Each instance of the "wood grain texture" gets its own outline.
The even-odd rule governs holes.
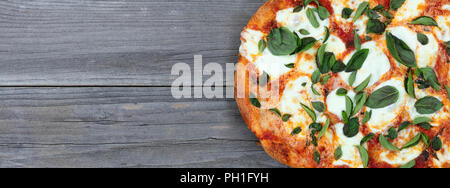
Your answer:
[[[240,33],[242,29],[264,0],[232,0],[222,1],[200,0],[73,0],[8,0],[0,2],[0,66],[0,86],[34,86],[38,85],[49,86],[84,85],[92,86],[101,85],[168,86],[177,76],[170,75],[172,65],[181,62],[193,65],[193,55],[203,55],[203,63],[215,62],[221,64],[237,62]]]
[[[176,100],[171,97],[170,88],[96,87],[87,87],[83,88],[0,88],[0,167],[282,167],[268,156],[257,143],[257,140],[244,124],[233,100],[196,100],[190,99]]]

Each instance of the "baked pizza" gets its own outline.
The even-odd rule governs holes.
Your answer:
[[[449,109],[450,75],[449,71],[450,25],[450,0],[268,0],[259,9],[241,33],[241,45],[235,78],[235,97],[244,120],[259,139],[266,152],[276,160],[291,167],[318,168],[450,168],[450,132]]]

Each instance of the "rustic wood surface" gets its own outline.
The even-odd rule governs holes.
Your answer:
[[[169,87],[176,77],[170,74],[172,66],[176,63],[183,62],[193,66],[193,55],[203,55],[203,63],[215,62],[223,65],[236,62],[239,44],[239,34],[242,28],[264,0],[232,0],[222,1],[198,0],[1,0],[0,8],[0,167],[283,167],[268,156],[258,144],[257,140],[244,124],[233,99],[173,99]],[[229,84],[223,83],[223,88],[232,89]]]

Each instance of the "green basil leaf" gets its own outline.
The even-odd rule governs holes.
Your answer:
[[[335,55],[331,52],[325,52],[324,56],[321,62],[317,61],[315,62],[318,64],[320,72],[323,74],[324,74],[328,73],[331,69],[331,65],[333,64],[334,65],[336,61],[336,59]]]
[[[321,95],[314,87],[314,85],[311,85],[311,89],[313,93],[314,94],[318,96],[322,96]]]
[[[323,43],[327,42],[328,38],[329,40],[330,32],[328,27],[325,27],[325,33],[326,31],[325,37],[323,41]]]
[[[342,11],[342,13],[341,13],[343,18],[346,19],[350,18],[351,14],[353,13],[353,9],[348,8],[344,8]]]
[[[379,137],[379,141],[382,146],[387,149],[391,151],[400,151],[400,150],[387,140],[385,136],[381,134]]]
[[[284,114],[282,117],[282,121],[285,122],[289,121],[289,119],[293,116],[289,114]]]
[[[365,124],[369,122],[371,118],[372,114],[372,110],[367,112],[366,112],[362,122],[362,124]]]
[[[266,46],[266,41],[263,39],[261,39],[258,44],[259,53],[260,51],[261,53],[265,50]]]
[[[316,150],[314,153],[314,159],[317,164],[320,164],[320,159],[321,161],[320,157],[320,153]]]
[[[347,65],[346,72],[352,72],[356,71],[362,67],[364,63],[368,56],[369,52],[369,50],[367,49],[361,49],[354,54],[350,60]]]
[[[408,75],[405,79],[405,89],[409,96],[413,98],[415,98],[415,93],[414,80],[412,75],[412,71],[411,69],[408,73]]]
[[[430,130],[432,127],[432,125],[430,123],[426,122],[425,123],[421,123],[417,125],[426,130]]]
[[[305,6],[300,5],[296,7],[295,7],[293,11],[295,13],[300,12],[303,8]]]
[[[403,130],[412,125],[413,124],[409,121],[406,121],[402,123],[401,124],[398,129],[397,132],[399,132]]]
[[[386,86],[384,87],[379,89],[372,93],[368,99],[366,104],[369,108],[376,109],[383,108],[393,104],[396,103],[399,98],[399,91],[394,87],[390,86]]]
[[[288,68],[294,68],[295,67],[295,63],[290,63],[292,64],[286,64],[285,66]]]
[[[362,16],[362,14],[367,10],[365,9],[369,8],[369,4],[370,6],[369,2],[364,2],[360,4],[357,9],[355,15],[353,19],[353,22],[357,20],[358,18]]]
[[[392,56],[400,63],[408,67],[409,67],[413,68],[417,66],[414,52],[408,47],[406,43],[401,40],[393,35],[389,32],[386,32],[386,40],[388,49]]]
[[[437,99],[437,98],[429,96],[428,96],[421,99],[420,99],[415,103],[415,107],[418,113],[423,114],[432,114],[440,110],[443,106],[442,102]]]
[[[299,33],[303,35],[310,35],[310,32],[304,29],[300,29]]]
[[[308,8],[306,12],[307,16],[307,17],[309,20],[311,24],[314,28],[318,28],[320,26],[319,22],[318,22],[313,10],[314,9]]]
[[[349,98],[351,97],[345,96],[346,100],[346,114],[348,114],[350,118],[353,114],[352,115],[353,110],[352,112],[353,108],[353,103],[351,99]]]
[[[402,150],[405,149],[413,147],[419,144],[422,136],[423,135],[419,134],[417,135],[402,147]]]
[[[260,76],[258,80],[259,81],[259,85],[262,86],[268,85],[266,84],[270,82],[270,76],[264,71]]]
[[[322,80],[321,83],[322,85],[326,85],[328,81],[331,77],[331,75],[326,75],[322,77],[321,80]]]
[[[364,168],[367,168],[368,167],[369,159],[369,155],[367,149],[362,146],[357,145],[356,147],[358,148],[363,164]]]
[[[387,10],[383,10],[381,13],[384,17],[388,19],[387,21],[391,22],[388,20],[393,19],[393,15],[388,11]]]
[[[303,85],[301,86],[306,87],[307,83],[305,82],[301,84]]]
[[[413,125],[417,125],[423,123],[431,122],[432,120],[431,118],[427,117],[418,117],[414,119],[413,124]]]
[[[400,168],[414,168],[416,164],[416,161],[414,160],[411,161],[401,166]]]
[[[448,99],[450,99],[450,87],[446,85],[445,86],[446,90]]]
[[[341,88],[336,91],[336,95],[341,96],[345,96],[348,92],[346,89],[342,88]]]
[[[346,66],[342,61],[338,60],[333,66],[331,70],[332,70],[333,73],[336,73],[344,71],[346,68]]]
[[[281,117],[282,116],[280,111],[276,108],[271,108],[273,109],[268,109],[277,115]]]
[[[362,42],[356,31],[352,32],[354,33],[354,45],[356,50],[361,50],[361,46]]]
[[[319,139],[323,136],[324,136],[330,125],[330,119],[328,118],[324,126],[320,131],[317,137]]]
[[[298,51],[301,52],[302,52],[306,51],[310,49],[314,46],[317,41],[317,40],[311,37],[307,37],[300,40],[302,41],[301,43],[302,45],[300,46]]]
[[[325,107],[324,103],[320,102],[312,102],[312,104],[315,110],[317,110],[319,112],[323,112],[325,111]]]
[[[297,48],[298,46],[298,36],[297,36],[288,29],[283,27],[279,28],[273,29],[272,30],[268,36],[268,43],[267,41],[268,48],[273,55],[278,56],[283,56],[292,54]]]
[[[342,117],[344,121],[344,124],[347,124],[349,122],[349,118],[346,112],[344,111],[342,111]]]
[[[255,95],[252,93],[251,92],[249,98],[252,105],[258,108],[262,107],[261,106],[260,102],[259,101],[256,96],[257,95]]]
[[[420,17],[419,17],[413,20],[410,24],[414,25],[418,25],[433,26],[438,26],[438,24],[433,18],[426,16],[422,16]]]
[[[431,139],[428,137],[429,136],[424,133],[421,133],[422,137],[422,141],[423,141],[427,148],[431,145]]]
[[[324,7],[322,6],[318,6],[318,13],[321,20],[323,20],[327,19],[330,15],[329,11]]]
[[[440,138],[436,135],[433,139],[432,144],[432,148],[433,150],[438,151],[442,149],[442,142]]]
[[[398,137],[398,133],[396,129],[394,127],[390,127],[392,128],[388,129],[388,137],[392,140],[396,139]]]
[[[357,73],[357,71],[356,71],[352,72],[352,74],[350,76],[348,81],[350,86],[354,86],[353,85],[356,79]]]
[[[360,145],[362,146],[363,145],[373,138],[375,135],[374,133],[370,133],[367,135],[361,140]]]
[[[322,64],[324,63],[325,53],[325,52],[327,45],[326,43],[324,44],[319,48],[316,56],[316,61],[317,59],[316,63],[319,68],[320,72],[322,73],[326,73],[321,70]]]
[[[363,107],[365,104],[367,100],[367,94],[368,93],[364,92],[363,91],[361,99],[357,100],[355,100],[356,102],[355,108],[354,108],[351,116],[355,115],[359,112],[360,112]]]
[[[305,7],[310,4],[313,0],[307,0],[303,1],[303,4]]]
[[[317,139],[317,138],[314,134],[316,133],[311,133],[310,137],[311,135],[311,143],[315,146],[317,147],[318,146]]]
[[[301,127],[297,127],[294,129],[293,130],[291,133],[292,137],[294,135],[300,134],[302,130]]]
[[[367,25],[366,32],[369,33],[382,34],[386,29],[386,25],[379,20],[377,19],[369,19],[368,23],[367,21]]]
[[[417,40],[423,45],[427,45],[429,43],[429,39],[428,39],[427,35],[420,33],[418,33],[417,36]]]
[[[377,6],[372,9],[372,10],[380,12],[381,11],[385,10],[385,6],[381,5],[377,5]]]
[[[367,10],[366,8],[366,13],[370,20],[371,19],[377,19],[381,17],[377,14],[377,12],[369,8]]]
[[[343,131],[344,135],[350,138],[356,136],[359,132],[360,125],[359,123],[359,119],[357,118],[352,118],[347,122],[349,123],[344,124]]]
[[[390,3],[390,9],[393,10],[398,10],[403,4],[406,0],[391,0]]]
[[[336,161],[342,158],[343,153],[342,148],[342,147],[340,144],[337,149],[336,149],[334,153],[334,157]]]
[[[369,36],[366,36],[364,40],[366,41],[370,41],[374,39],[373,38]]]
[[[431,85],[435,90],[440,91],[441,89],[441,87],[438,80],[435,72],[432,68],[428,67],[424,67],[426,68],[421,68],[420,71],[422,74],[424,79],[430,83],[431,83]]]
[[[301,104],[302,108],[304,109],[311,118],[313,121],[314,123],[315,121],[316,123],[317,117],[314,111],[310,108],[302,103]]]
[[[358,93],[364,90],[368,85],[370,81],[372,75],[369,75],[362,83],[355,88],[355,92]]]
[[[315,84],[319,82],[320,80],[320,78],[321,74],[319,70],[315,70],[317,71],[313,72],[311,79],[312,79],[312,83]]]

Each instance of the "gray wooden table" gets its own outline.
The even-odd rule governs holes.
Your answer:
[[[182,62],[193,65],[193,55],[198,54],[203,55],[203,63],[214,62],[223,64],[236,62],[239,44],[239,33],[264,0],[82,0],[0,0],[0,167],[282,167],[268,156],[257,144],[257,140],[244,124],[233,99],[177,99],[172,98],[170,85],[176,77],[171,75],[171,68],[175,63]],[[225,82],[221,87],[233,89]]]

